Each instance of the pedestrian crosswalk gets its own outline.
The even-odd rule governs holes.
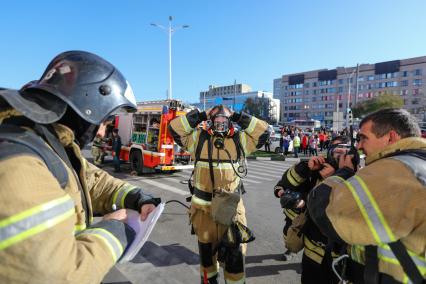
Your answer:
[[[143,176],[129,179],[128,181],[144,188],[149,188],[162,191],[162,190],[182,196],[189,196],[187,181],[192,173],[192,169],[187,169],[174,174],[160,174],[148,176]],[[276,183],[281,177],[284,172],[296,162],[294,161],[248,161],[248,174],[243,180],[243,181],[247,189],[251,187],[256,188],[265,183]]]

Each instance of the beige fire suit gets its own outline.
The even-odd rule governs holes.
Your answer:
[[[210,173],[208,159],[208,143],[206,139],[201,150],[200,157],[200,161],[198,161],[194,170],[193,183],[195,190],[191,203],[190,218],[195,232],[198,238],[200,254],[201,264],[200,270],[201,276],[207,275],[207,278],[214,278],[218,272],[218,265],[214,251],[227,228],[226,226],[214,222],[211,216],[211,196],[213,188]],[[227,155],[225,151],[214,148],[212,152],[214,177],[216,189],[222,189],[230,192],[234,192],[240,184],[240,179],[235,173],[230,162],[232,159],[234,168],[237,169],[239,165],[237,158],[237,149],[232,137],[226,137],[224,141],[225,148],[230,152],[231,160]],[[170,127],[175,140],[189,151],[194,159],[200,135],[202,130],[197,127],[200,122],[204,120],[203,113],[199,113],[197,109],[190,112],[185,116],[178,117],[171,122]],[[264,136],[260,139],[267,129],[267,123],[242,112],[237,123],[242,127],[242,131],[238,131],[233,135],[239,135],[241,145],[246,155],[254,151],[259,147],[259,140],[265,142],[267,137]],[[242,283],[245,281],[244,270],[244,264],[240,263],[239,268],[229,267],[225,264],[225,278],[228,283]],[[246,225],[245,209],[241,199],[238,205],[236,220]],[[245,246],[242,247],[243,255],[245,252]],[[216,138],[212,136],[212,145]],[[243,262],[243,256],[241,256],[241,262]]]
[[[424,278],[426,274],[426,262],[425,258],[426,248],[426,188],[425,181],[417,178],[407,161],[413,161],[419,158],[398,155],[390,157],[385,157],[403,150],[415,149],[426,150],[426,140],[421,138],[405,138],[368,157],[366,161],[366,166],[349,179],[348,170],[341,169],[334,175],[328,178],[310,193],[308,205],[309,211],[314,220],[322,231],[333,238],[338,236],[351,246],[350,257],[357,264],[365,265],[365,249],[367,245],[377,246],[379,263],[378,270],[385,277],[390,277],[399,282],[407,283],[408,279],[395,255],[387,244],[400,240]],[[426,162],[419,159],[420,165]]]
[[[79,148],[74,142],[74,135],[70,129],[60,124],[54,124],[54,129],[58,136],[60,142],[74,159],[73,164],[78,164],[79,172],[75,171],[64,164],[68,174],[68,182],[63,189],[39,156],[26,153],[10,156],[0,160],[0,283],[99,283],[121,256],[126,247],[132,240],[132,232],[126,224],[115,220],[105,220],[93,225],[86,226],[86,221],[93,221],[93,212],[104,214],[112,211],[113,204],[118,208],[130,208],[135,209],[144,202],[151,203],[152,196],[143,194],[141,190],[118,179],[114,178],[104,171],[87,162],[82,156]],[[1,112],[0,123],[5,117],[10,118],[10,114],[15,112]],[[82,195],[87,201],[87,211],[84,210]],[[79,187],[77,176],[81,182],[81,191]]]

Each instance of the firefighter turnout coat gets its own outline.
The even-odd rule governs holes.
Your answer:
[[[332,238],[341,238],[351,246],[350,253],[351,259],[358,264],[364,265],[368,259],[365,252],[369,245],[377,248],[378,270],[385,277],[390,277],[399,282],[407,283],[409,279],[389,244],[400,240],[407,251],[410,258],[422,275],[426,277],[426,263],[425,259],[426,247],[426,196],[425,161],[409,155],[398,155],[403,151],[426,150],[426,140],[421,138],[405,138],[367,157],[366,166],[353,175],[352,171],[344,168],[339,170],[312,191],[309,196],[308,206],[311,216],[323,232]]]
[[[306,220],[302,228],[304,256],[302,260],[302,282],[311,283],[334,283],[335,280],[332,275],[331,264],[331,258],[336,258],[341,249],[336,243],[327,253],[328,238],[324,236],[316,225],[312,220],[308,212],[305,212]],[[318,184],[322,181],[319,171],[311,171],[308,166],[308,161],[301,161],[284,172],[283,176],[277,185],[287,190],[300,192],[302,199],[306,201],[308,193]],[[286,223],[283,232],[284,241],[286,247],[296,247],[299,245],[290,243],[297,240],[287,240],[287,235],[288,230],[296,216],[300,215],[300,209],[283,208],[283,212],[286,217]],[[278,198],[279,187],[275,187],[274,194]],[[329,258],[325,264],[323,259],[328,257]]]
[[[204,253],[203,250],[210,250],[210,246],[215,247],[221,239],[227,228],[225,225],[214,222],[211,216],[211,202],[213,190],[213,186],[210,174],[208,154],[208,139],[205,139],[199,154],[200,158],[196,163],[193,175],[193,179],[194,193],[191,200],[190,219],[199,241],[201,264],[210,263],[203,266],[208,270],[207,275],[209,278],[217,273],[217,267],[208,259],[203,259],[203,255],[211,255],[211,253]],[[224,147],[229,152],[230,158],[224,150],[216,149],[213,145],[212,157],[212,161],[215,189],[219,189],[230,192],[237,190],[240,185],[240,178],[235,173],[233,167],[237,169],[239,165],[237,157],[237,147],[232,137],[228,136],[224,138]],[[171,121],[169,128],[176,142],[190,152],[194,161],[195,159],[201,132],[206,130],[198,128],[199,123],[207,119],[204,112],[201,113],[197,110],[193,110],[185,116],[181,116]],[[269,135],[267,131],[268,124],[265,122],[245,113],[238,114],[234,113],[234,116],[238,115],[238,119],[234,119],[241,127],[241,131],[237,131],[234,135],[239,135],[239,140],[246,155],[251,153],[263,145]],[[247,225],[242,198],[238,205],[236,219],[243,224]],[[226,272],[230,269],[225,268],[225,278],[234,281],[241,280],[242,275],[239,270],[236,276]],[[212,136],[210,137],[212,146],[216,137]],[[243,246],[243,253],[245,253],[245,246]]]
[[[154,199],[137,188],[111,176],[107,173],[91,164],[82,157],[79,146],[75,144],[73,132],[64,125],[54,124],[53,126],[59,141],[65,149],[74,169],[63,163],[68,176],[68,182],[62,187],[40,156],[29,153],[17,153],[0,160],[0,283],[99,283],[110,269],[118,261],[135,233],[124,223],[114,220],[104,220],[92,225],[94,212],[101,214],[112,212],[113,204],[118,208],[129,208],[138,210],[144,202],[157,204],[158,200]],[[3,111],[0,115],[1,128],[15,111]],[[13,145],[0,142],[0,148],[12,149]]]

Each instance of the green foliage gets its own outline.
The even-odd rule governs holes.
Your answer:
[[[271,124],[273,124],[277,122],[271,118],[270,99],[263,97],[257,97],[255,98],[247,98],[244,104],[243,110],[248,113]]]
[[[252,98],[247,98],[244,104],[244,111],[256,117],[260,117],[261,111],[261,109],[256,101]]]
[[[363,101],[355,105],[352,109],[353,115],[358,118],[362,117],[370,113],[381,109],[388,108],[399,108],[403,107],[404,103],[403,99],[398,95],[393,94],[389,93],[383,93],[383,94],[368,100]]]

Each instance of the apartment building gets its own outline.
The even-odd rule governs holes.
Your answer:
[[[361,64],[357,67],[338,67],[331,70],[323,69],[284,75],[280,78],[274,80],[274,97],[281,100],[281,121],[285,122],[297,119],[316,119],[321,121],[324,126],[332,126],[333,112],[342,110],[345,116],[347,108],[352,106],[361,101],[370,99],[383,93],[390,93],[400,95],[404,101],[404,107],[420,120],[426,120],[426,56],[369,64]]]

